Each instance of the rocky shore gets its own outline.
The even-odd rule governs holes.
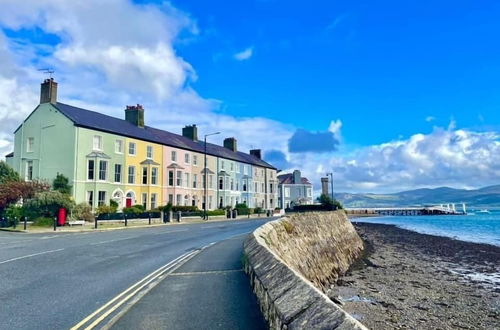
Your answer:
[[[355,227],[365,244],[365,255],[327,292],[331,299],[369,328],[374,329],[500,329],[500,248],[492,245],[471,243],[438,236],[421,234],[389,225],[356,222]]]

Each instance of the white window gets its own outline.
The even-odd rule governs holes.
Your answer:
[[[234,164],[232,161],[230,164],[230,171],[234,171]]]
[[[177,178],[176,182],[177,180],[176,185],[178,186],[182,186],[182,171],[177,171],[177,176],[176,180]]]
[[[189,153],[185,153],[185,163],[188,164],[190,163],[190,155]]]
[[[123,141],[121,140],[115,140],[115,153],[122,154],[123,152]]]
[[[197,174],[193,174],[193,188],[197,188]]]
[[[88,163],[87,170],[88,172],[87,176],[87,180],[94,180],[95,176],[95,161],[91,159],[89,161],[88,159]]]
[[[128,169],[128,183],[130,184],[134,184],[135,182],[135,166],[129,166]]]
[[[152,168],[151,177],[151,183],[152,185],[156,185],[157,183],[158,172],[158,168],[154,167]]]
[[[222,159],[221,164],[221,169],[223,169],[224,171],[225,167],[225,163]]]
[[[147,157],[148,159],[152,159],[153,157],[153,147],[151,146],[147,146]]]
[[[311,188],[307,188],[307,197],[312,197],[312,189]]]
[[[147,193],[142,193],[142,205],[144,208],[145,211],[147,209],[147,205],[148,195]]]
[[[185,183],[186,187],[188,187],[189,189],[190,183],[190,177],[189,173],[185,173]]]
[[[290,188],[286,187],[284,189],[284,196],[286,197],[290,197]]]
[[[168,197],[168,203],[172,204],[173,205],[174,203],[173,194],[169,194]]]
[[[27,181],[31,181],[33,178],[33,161],[27,161],[26,163],[26,167],[25,180]]]
[[[106,191],[99,191],[98,194],[98,206],[101,206],[106,204]]]
[[[197,155],[193,155],[193,165],[197,166],[198,164],[198,159]]]
[[[209,175],[209,179],[208,186],[210,189],[214,189],[213,180],[214,182],[213,177],[213,175]]]
[[[93,191],[87,191],[87,199],[86,199],[89,206],[92,207],[93,207]]]
[[[119,183],[121,182],[122,172],[122,165],[120,164],[115,164],[115,171],[114,182]]]
[[[147,167],[143,167],[142,176],[142,183],[143,185],[147,185],[148,183],[148,169]]]
[[[177,160],[177,155],[176,151],[171,151],[171,160],[172,162],[176,162]]]
[[[151,209],[155,209],[157,205],[157,195],[156,193],[152,193],[151,196],[151,200],[150,207]]]
[[[100,160],[99,163],[99,180],[104,181],[107,179],[107,166],[108,162],[104,160]]]
[[[102,136],[96,135],[94,135],[93,140],[93,150],[96,150],[101,151],[102,149]]]
[[[248,166],[247,165],[243,165],[243,171],[244,175],[248,175]]]
[[[170,170],[168,173],[168,185],[170,186],[174,186],[174,171]]]
[[[136,155],[136,143],[132,142],[129,142],[129,146],[128,151],[129,155]]]
[[[27,140],[26,148],[26,152],[33,152],[34,148],[34,137],[28,137]]]
[[[179,205],[180,207],[182,200],[181,198],[183,197],[179,194],[177,194],[176,197],[176,205]]]

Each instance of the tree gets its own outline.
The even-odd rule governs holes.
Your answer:
[[[69,183],[69,179],[62,174],[58,173],[56,177],[53,181],[53,182],[52,186],[53,190],[58,191],[64,194],[71,194],[71,191],[72,187]]]
[[[319,199],[320,203],[326,208],[331,210],[342,209],[343,209],[343,207],[340,202],[336,200],[331,198],[329,195],[323,194],[319,197]]]
[[[0,185],[11,181],[21,181],[21,180],[18,173],[4,161],[0,161]]]
[[[16,203],[22,199],[27,200],[34,197],[38,193],[43,191],[47,191],[49,188],[47,184],[42,182],[34,181],[27,182],[21,181],[9,181],[0,184],[0,213],[3,213],[4,209],[10,205]]]

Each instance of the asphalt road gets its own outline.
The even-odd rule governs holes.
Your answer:
[[[149,274],[184,254],[210,244],[250,232],[270,219],[254,219],[226,222],[210,222],[198,224],[172,225],[157,227],[100,232],[39,234],[28,234],[0,232],[0,329],[68,329]],[[196,259],[209,252],[211,248],[200,252]],[[207,258],[215,258],[215,255],[207,254]],[[230,249],[235,247],[231,245],[226,246]]]

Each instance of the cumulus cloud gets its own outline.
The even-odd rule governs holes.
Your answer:
[[[309,131],[302,129],[297,129],[293,135],[288,141],[288,150],[292,153],[316,152],[314,153],[331,152],[337,150],[339,143],[338,137],[341,124],[332,122],[330,126],[336,132],[328,131]]]
[[[448,186],[465,188],[480,187],[499,183],[500,173],[500,134],[496,132],[479,132],[463,129],[457,129],[453,124],[446,128],[435,128],[430,134],[415,134],[407,139],[357,149],[353,154],[320,159],[316,158],[305,158],[301,160],[306,174],[312,177],[315,182],[319,187],[319,179],[326,171],[331,169],[335,174],[336,191],[387,192],[424,187],[431,187]]]
[[[55,77],[59,84],[59,101],[112,115],[121,118],[126,104],[141,103],[146,107],[146,124],[179,133],[184,125],[197,123],[202,133],[220,129],[226,136],[237,136],[241,150],[247,150],[252,146],[265,149],[270,144],[275,148],[286,148],[286,141],[291,135],[290,128],[278,122],[264,118],[238,118],[217,113],[222,101],[202,98],[189,84],[197,78],[195,69],[176,53],[174,46],[184,36],[196,37],[198,30],[195,20],[188,14],[178,10],[167,2],[153,5],[140,5],[126,0],[104,1],[92,0],[82,1],[41,0],[3,0],[0,15],[0,107],[0,157],[12,150],[13,131],[38,103],[39,84],[44,76],[36,70],[41,67],[51,67],[56,69]],[[50,44],[33,43],[27,36],[25,40],[5,38],[2,28],[18,31],[36,30],[38,35],[44,34],[57,42]],[[222,137],[214,137],[213,142],[222,143]]]
[[[242,51],[235,54],[234,57],[236,60],[241,61],[247,60],[251,58],[253,54],[253,47],[249,47]]]
[[[425,119],[426,122],[430,122],[435,121],[436,118],[433,116],[427,116]]]

